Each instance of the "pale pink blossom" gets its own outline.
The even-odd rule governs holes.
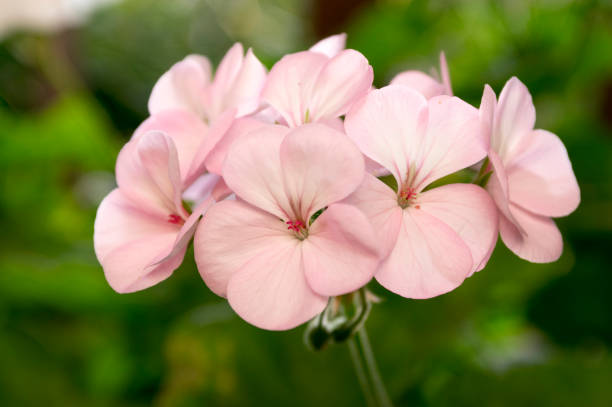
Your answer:
[[[486,187],[495,201],[500,212],[499,228],[501,237],[507,247],[520,257],[532,262],[549,262],[557,260],[562,252],[563,244],[561,234],[551,217],[563,217],[574,211],[580,202],[580,191],[565,147],[557,136],[545,130],[534,129],[536,114],[531,95],[523,83],[513,76],[505,85],[497,103],[493,90],[486,85],[481,105],[481,114],[490,131],[490,149],[488,155],[493,172]]]
[[[365,155],[388,170],[396,180],[398,187],[397,193],[374,176],[368,175],[359,189],[344,201],[360,208],[370,219],[387,256],[381,264],[375,276],[378,282],[391,291],[408,298],[427,298],[443,294],[459,286],[467,276],[484,267],[497,237],[497,215],[494,203],[482,188],[469,184],[452,184],[425,190],[432,182],[482,160],[486,154],[482,136],[483,130],[476,109],[455,97],[439,96],[426,100],[424,96],[411,88],[401,85],[393,85],[373,91],[348,113],[345,122],[347,135],[354,140]]]
[[[121,150],[117,159],[116,172],[118,188],[112,191],[99,206],[94,228],[94,245],[98,259],[102,265],[108,282],[117,292],[130,292],[144,289],[167,278],[181,263],[188,243],[194,232],[199,217],[214,201],[228,194],[223,182],[219,177],[209,179],[207,184],[201,185],[197,193],[192,192],[191,196],[196,205],[191,214],[184,208],[182,200],[186,196],[193,177],[190,172],[201,140],[202,124],[190,121],[191,116],[179,111],[165,111],[151,117],[138,128],[133,137]]]
[[[440,60],[440,66],[441,80],[433,77],[423,72],[415,70],[404,71],[398,74],[391,80],[390,84],[395,85],[405,85],[419,92],[428,99],[435,96],[444,95],[452,96],[453,95],[448,67],[445,55],[442,51],[439,58]]]
[[[237,200],[220,202],[211,208],[198,227],[194,243],[195,257],[201,276],[212,291],[227,298],[233,309],[249,323],[262,328],[276,330],[292,328],[312,318],[326,308],[328,297],[344,294],[358,289],[370,280],[379,262],[378,244],[371,226],[364,214],[352,206],[338,202],[355,190],[364,178],[363,157],[355,145],[343,134],[321,124],[306,124],[295,129],[279,126],[269,125],[235,141],[229,150],[223,168],[223,177],[237,196]],[[312,223],[312,215],[323,209],[323,213]]]
[[[262,93],[262,99],[278,112],[289,127],[295,127],[308,122],[323,122],[336,120],[347,112],[353,103],[368,92],[371,88],[373,77],[373,71],[366,58],[356,50],[343,50],[332,57],[320,52],[305,51],[287,55],[274,65],[269,74]]]

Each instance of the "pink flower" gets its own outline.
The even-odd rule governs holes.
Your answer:
[[[275,109],[284,119],[289,127],[296,127],[307,122],[323,122],[336,120],[347,112],[354,101],[366,94],[370,89],[373,78],[373,71],[366,58],[356,50],[345,50],[330,58],[322,52],[305,51],[287,55],[274,65],[270,72],[262,93],[262,99]]]
[[[249,48],[245,56],[241,43],[236,43],[226,54],[220,63],[213,80],[211,80],[211,65],[206,57],[198,55],[190,55],[176,64],[159,79],[152,91],[149,101],[149,112],[153,116],[163,113],[173,112],[181,115],[182,119],[191,123],[201,122],[200,126],[210,126],[206,134],[202,134],[202,143],[196,151],[197,158],[191,172],[201,174],[205,171],[204,160],[229,129],[234,119],[255,113],[260,107],[260,94],[266,79],[266,69]]]
[[[212,207],[198,227],[194,245],[196,261],[202,277],[212,291],[227,298],[233,309],[248,322],[262,328],[275,330],[290,329],[312,318],[324,309],[329,297],[354,291],[370,280],[379,262],[378,244],[371,226],[365,216],[354,207],[338,202],[355,190],[364,178],[363,157],[355,145],[343,134],[321,124],[306,124],[295,129],[270,125],[237,140],[230,149],[223,168],[223,175],[228,185],[237,194],[238,200],[220,202]],[[323,213],[313,222],[313,215],[323,209]]]
[[[482,142],[482,129],[476,109],[457,98],[445,96],[433,97],[428,101],[419,93],[403,85],[393,85],[373,91],[348,113],[345,123],[348,136],[354,140],[365,155],[389,170],[397,182],[398,193],[373,176],[368,175],[359,189],[345,200],[360,209],[369,217],[388,256],[381,264],[375,276],[379,283],[391,291],[408,298],[429,298],[453,290],[468,276],[484,267],[493,248],[497,235],[497,217],[495,205],[482,188],[468,184],[452,184],[425,190],[432,182],[473,164],[482,159],[487,154]]]
[[[440,68],[442,80],[440,81],[420,71],[412,70],[401,72],[394,77],[390,83],[392,85],[405,85],[421,93],[428,99],[435,96],[444,95],[453,96],[447,62],[444,53],[440,52]]]
[[[568,215],[576,209],[580,201],[580,191],[565,147],[557,136],[545,130],[534,130],[536,115],[531,96],[523,83],[513,76],[505,85],[497,103],[493,90],[486,85],[481,105],[481,113],[490,130],[490,149],[488,154],[493,174],[487,183],[487,188],[499,208],[500,216],[499,228],[501,237],[507,247],[520,257],[531,262],[551,262],[557,260],[561,254],[563,245],[561,235],[551,217],[559,217]]]
[[[181,116],[174,113],[168,114],[163,112],[145,121],[135,133],[134,137],[122,149],[117,160],[116,173],[118,185],[99,205],[94,228],[94,244],[97,257],[103,267],[107,280],[113,289],[122,293],[145,289],[167,278],[181,264],[187,245],[193,234],[199,217],[216,200],[226,193],[223,182],[217,177],[198,193],[198,198],[201,202],[191,214],[183,207],[182,198],[188,185],[189,172],[194,156],[194,149],[200,144],[199,135],[188,122],[183,122]],[[169,130],[168,135],[157,131],[148,131],[149,127]]]

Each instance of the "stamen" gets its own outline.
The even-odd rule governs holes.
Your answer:
[[[298,239],[303,240],[308,236],[308,231],[304,222],[299,220],[295,221],[287,221],[286,224],[288,225],[288,229],[294,232]]]
[[[175,214],[170,214],[168,217],[168,222],[174,224],[184,224],[184,220],[179,215]]]
[[[405,208],[413,204],[416,199],[417,195],[416,189],[409,187],[407,188],[403,188],[398,194],[398,204],[403,208]]]

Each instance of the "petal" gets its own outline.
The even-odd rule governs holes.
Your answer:
[[[534,263],[544,263],[556,261],[561,255],[563,248],[563,242],[559,230],[552,219],[542,216],[533,214],[511,204],[510,208],[513,216],[525,231],[522,232],[510,221],[505,216],[500,216],[500,235],[505,245],[512,251],[521,258]]]
[[[282,219],[288,219],[293,212],[287,198],[284,188],[283,179],[283,172],[280,160],[280,147],[285,135],[291,130],[283,126],[267,125],[258,130],[254,131],[234,142],[227,155],[223,167],[223,176],[229,188],[245,201]]]
[[[205,164],[208,171],[217,174],[221,174],[224,162],[227,154],[231,146],[237,139],[263,127],[268,125],[266,123],[249,117],[244,117],[234,121],[219,141],[206,157]]]
[[[442,81],[444,88],[444,94],[449,96],[453,96],[452,88],[448,66],[446,58],[444,52],[441,52],[439,57],[440,61],[440,66]]]
[[[407,298],[421,299],[434,297],[450,291],[459,286],[471,272],[473,268],[473,263],[469,248],[454,230],[441,221],[419,209],[409,208],[403,211],[402,223],[396,244],[390,255],[381,265],[375,277],[379,283],[389,290]]]
[[[478,162],[486,156],[486,152],[484,140],[484,128],[480,120],[478,112],[475,108],[458,98],[446,96],[438,96],[429,100],[429,111],[427,131],[424,137],[410,137],[409,151],[411,152],[409,162],[414,164],[416,171],[413,187],[420,189],[434,181]]]
[[[217,119],[213,121],[205,139],[203,140],[193,158],[192,163],[189,169],[187,178],[185,182],[189,184],[193,182],[206,171],[205,163],[210,153],[225,136],[235,119],[236,109],[228,109],[221,114]]]
[[[223,96],[224,102],[223,109],[236,108],[238,118],[254,112],[259,107],[260,101],[260,94],[266,79],[267,72],[266,69],[253,53],[250,48],[246,54],[239,71],[231,84],[231,86]]]
[[[227,286],[231,276],[249,261],[273,245],[285,240],[294,240],[288,230],[285,224],[276,217],[258,209],[244,202],[227,200],[216,204],[211,207],[199,224],[195,235],[194,246],[195,259],[201,276],[207,285],[212,291],[221,296],[227,296]]]
[[[336,56],[328,61],[317,77],[316,83],[312,90],[309,100],[305,101],[309,111],[311,121],[335,118],[347,113],[353,103],[366,94],[371,89],[373,78],[373,70],[364,56],[355,50],[344,50]]]
[[[493,173],[489,179],[486,188],[493,199],[502,215],[504,216],[510,221],[520,230],[524,232],[521,227],[512,214],[509,207],[510,203],[509,196],[508,177],[504,165],[501,160],[501,159],[493,150],[489,150],[488,155]]]
[[[418,204],[423,212],[433,216],[452,228],[470,248],[474,264],[472,272],[482,269],[485,265],[497,241],[498,229],[498,216],[496,206],[485,190],[475,185],[467,184],[448,184],[422,193],[418,198]]]
[[[297,239],[275,240],[268,238],[268,245],[255,257],[243,266],[230,279],[227,291],[229,303],[236,313],[248,322],[260,328],[272,330],[285,330],[293,328],[311,319],[325,309],[328,299],[313,292],[305,278],[302,260],[301,245]]]
[[[121,293],[137,291],[150,287],[167,278],[181,264],[185,251],[185,247],[167,259],[168,254],[172,252],[181,226],[168,222],[165,218],[152,215],[142,211],[127,198],[119,189],[115,189],[101,203],[98,210],[94,227],[94,245],[97,257],[104,269],[106,279],[114,290]]]
[[[198,55],[190,55],[176,64],[168,71],[162,75],[154,87],[148,102],[148,108],[151,115],[155,114],[165,110],[185,110],[193,113],[200,117],[204,114],[204,91],[210,82],[211,72],[211,65],[209,61],[206,57]]]
[[[402,85],[407,86],[422,94],[426,99],[445,94],[445,86],[430,76],[420,71],[410,70],[397,74],[390,83],[390,85]]]
[[[141,124],[135,132],[133,139],[136,139],[149,132],[153,131],[162,132],[172,139],[176,148],[178,156],[181,177],[184,182],[186,180],[196,152],[203,141],[207,136],[208,128],[202,120],[189,111],[181,110],[165,110],[150,117]]]
[[[285,138],[280,147],[280,158],[286,194],[294,213],[291,219],[296,220],[308,221],[314,212],[346,197],[360,185],[366,172],[363,157],[355,144],[342,133],[322,124],[305,124],[291,131]]]
[[[308,50],[320,53],[325,55],[330,58],[334,57],[343,50],[345,49],[347,36],[344,32],[340,34],[334,35],[325,38],[321,40],[314,45]]]
[[[530,133],[530,139],[523,144],[522,151],[509,162],[506,168],[508,179],[509,197],[512,202],[530,211],[541,215],[555,217],[566,216],[576,209],[580,201],[580,190],[565,147],[562,142],[556,135],[544,130],[536,130]]]
[[[515,150],[521,143],[523,138],[528,136],[534,127],[536,115],[531,96],[526,86],[515,77],[512,77],[505,85],[500,95],[495,114],[495,120],[491,142],[491,146],[500,156],[505,164],[511,158]]]
[[[198,205],[211,195],[212,191],[219,182],[222,182],[222,179],[218,174],[206,173],[194,181],[183,193],[182,198],[190,203]]]
[[[167,216],[172,213],[185,217],[186,213],[182,207],[180,174],[177,151],[171,138],[159,132],[149,132],[132,141],[128,142],[120,152],[117,160],[116,169],[117,182],[124,194],[144,209],[161,216]]]
[[[221,61],[215,73],[215,77],[206,93],[207,112],[209,119],[214,120],[226,109],[226,97],[232,90],[234,82],[238,76],[243,63],[244,55],[242,44],[236,42],[227,52]]]
[[[262,98],[279,112],[292,128],[305,122],[306,114],[317,77],[329,59],[320,53],[305,51],[285,56],[278,62],[271,69],[262,93]]]
[[[365,155],[389,170],[400,184],[404,181],[408,170],[408,161],[411,145],[410,140],[416,138],[422,138],[424,133],[427,119],[427,102],[421,94],[407,87],[399,85],[394,85],[372,91],[346,115],[345,126],[347,134],[358,146]]]
[[[320,295],[329,296],[335,296],[344,294],[357,290],[369,282],[374,274],[380,261],[379,244],[371,225],[363,213],[356,208],[346,204],[335,204],[330,206],[316,220],[312,225],[309,231],[309,236],[303,242],[304,267],[308,283],[312,289]]]
[[[479,109],[480,120],[484,127],[484,146],[489,150],[490,146],[491,133],[493,128],[494,116],[497,102],[495,93],[489,85],[485,84],[480,106]]]
[[[378,239],[383,257],[386,257],[391,251],[395,245],[402,221],[403,212],[397,201],[396,193],[392,189],[372,175],[366,174],[362,183],[357,189],[343,201],[358,208],[362,212],[364,213],[371,223]]]

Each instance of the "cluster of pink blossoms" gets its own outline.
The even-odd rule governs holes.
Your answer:
[[[441,81],[417,71],[400,72],[386,88],[372,88],[373,71],[364,55],[345,47],[345,34],[326,38],[307,51],[286,55],[268,71],[252,53],[236,43],[226,54],[212,78],[211,63],[203,56],[191,55],[174,65],[156,84],[149,99],[149,116],[118,155],[116,168],[117,186],[100,204],[95,224],[95,251],[111,287],[121,293],[143,290],[169,277],[181,263],[193,236],[196,265],[205,283],[214,293],[227,298],[232,308],[247,322],[265,329],[290,329],[322,313],[331,297],[351,293],[367,284],[372,278],[391,291],[407,298],[429,298],[451,291],[486,264],[500,235],[507,247],[522,258],[534,262],[556,261],[562,251],[562,238],[552,218],[570,214],[579,204],[580,193],[566,150],[557,136],[544,130],[534,130],[535,110],[528,89],[516,78],[509,79],[499,97],[486,85],[479,110],[453,95],[445,59],[441,56]],[[437,180],[466,168],[478,173],[476,184],[455,183],[432,187]],[[395,178],[396,189],[376,177]]]

